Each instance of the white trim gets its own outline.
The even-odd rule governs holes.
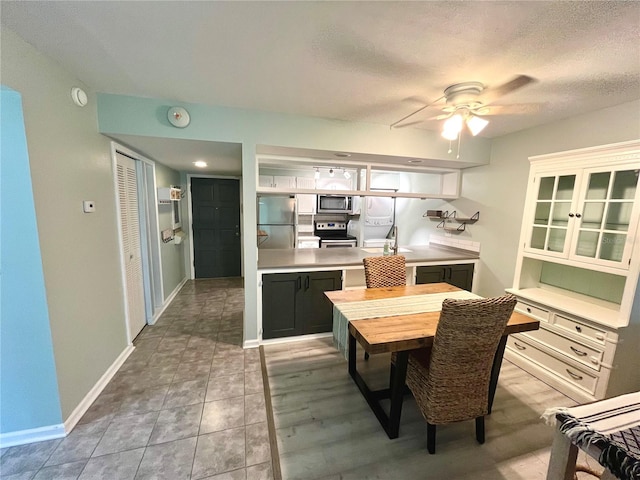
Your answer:
[[[157,255],[150,251],[142,240],[143,234],[140,241],[141,255],[147,256],[151,265],[151,270],[157,270],[160,274],[158,285],[159,292],[151,292],[151,312],[147,312],[146,294],[153,290],[153,286],[148,283],[143,276],[143,287],[145,298],[145,321],[148,325],[150,320],[157,318],[155,311],[155,294],[164,299],[164,283],[161,275],[162,269],[162,258],[160,254],[160,236],[151,234],[153,230],[157,228],[158,213],[157,208],[157,192],[155,162],[132,150],[116,142],[111,141],[112,172],[114,189],[114,198],[117,215],[117,228],[121,275],[121,282],[123,290],[123,300],[125,315],[125,323],[127,331],[127,340],[130,344],[134,338],[130,338],[126,288],[126,264],[124,256],[124,246],[122,242],[122,230],[118,190],[117,167],[117,153],[129,157],[135,162],[152,166],[153,170],[153,185],[151,186],[154,200],[153,205],[149,205],[149,209],[154,208],[155,225],[151,225],[150,238],[152,242],[155,237]],[[148,228],[146,224],[140,224],[140,229]],[[138,178],[138,168],[135,174]],[[144,193],[146,199],[147,192]]]
[[[167,308],[178,293],[182,287],[188,281],[186,276],[177,286],[163,303],[161,309],[157,311],[154,315],[152,319],[152,323],[149,325],[154,325]]]
[[[48,440],[62,438],[66,436],[65,428],[63,424],[57,424],[48,426],[5,433],[0,433],[0,448],[4,448],[9,447]]]
[[[265,345],[287,343],[291,343],[330,337],[334,334],[331,332],[326,332],[328,333],[323,333],[303,335],[297,336],[285,337],[263,340],[260,341],[260,344]],[[245,346],[246,345],[249,341],[245,342]]]
[[[260,341],[256,339],[250,339],[252,340],[247,340],[243,342],[243,347],[244,349],[257,348],[260,346]]]
[[[68,435],[71,431],[97,398],[127,359],[134,350],[134,346],[130,344],[126,347],[82,400],[76,407],[69,417],[65,421],[63,426]]]
[[[69,434],[116,373],[136,347],[132,345],[128,345],[121,353],[78,405],[64,423],[31,429],[5,433],[0,433],[0,447],[2,448],[53,439],[62,438]]]

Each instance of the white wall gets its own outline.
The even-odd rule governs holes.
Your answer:
[[[178,245],[173,242],[161,243],[160,249],[162,268],[162,277],[165,300],[185,278],[185,266],[184,257],[187,246],[185,243]],[[156,163],[156,183],[158,188],[174,185],[181,185],[181,179],[179,173],[163,165]],[[171,229],[173,220],[172,205],[168,204],[158,205],[158,214],[159,230]],[[183,223],[183,229],[187,231],[187,216],[183,215],[182,219]],[[181,209],[186,201],[186,195],[181,202]],[[182,188],[185,188],[186,183],[182,183]]]
[[[7,29],[2,28],[1,82],[22,94],[37,222],[59,392],[63,420],[68,417],[126,346],[126,336],[116,221],[116,207],[109,141],[97,132],[96,93]],[[88,94],[89,104],[82,109],[71,102],[70,93],[72,86],[82,86]],[[93,200],[96,205],[96,213],[86,214],[82,211],[82,200]]]
[[[450,203],[450,207],[469,215],[480,210],[480,220],[459,236],[481,242],[481,249],[479,270],[475,278],[475,288],[478,294],[485,296],[498,295],[512,285],[522,219],[529,167],[528,157],[536,155],[625,141],[640,138],[640,100],[570,118],[550,124],[493,139],[490,165],[463,170],[462,198]]]

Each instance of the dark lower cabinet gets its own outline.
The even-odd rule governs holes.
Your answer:
[[[453,265],[423,266],[416,267],[416,284],[421,284],[445,282],[471,292],[473,279],[474,264],[455,264]]]
[[[341,277],[341,271],[321,271],[317,272],[274,274],[263,275],[262,298],[262,317],[263,331],[262,338],[267,339],[315,333],[328,332],[332,330],[332,303],[324,296],[324,291],[338,290],[342,288]]]

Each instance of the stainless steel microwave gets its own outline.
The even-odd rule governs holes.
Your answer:
[[[327,195],[319,194],[317,197],[317,214],[330,213],[338,213],[351,214],[353,209],[353,197],[344,195]]]

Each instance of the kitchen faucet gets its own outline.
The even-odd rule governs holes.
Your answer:
[[[398,237],[397,226],[394,226],[393,229],[393,237],[394,241],[392,249],[393,251],[393,255],[397,255],[398,251]]]

